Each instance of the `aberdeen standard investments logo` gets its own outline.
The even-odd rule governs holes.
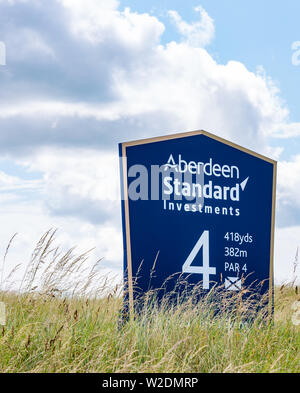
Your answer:
[[[239,166],[216,162],[210,157],[207,162],[195,161],[188,161],[180,154],[177,156],[170,154],[164,165],[151,165],[151,172],[143,165],[134,165],[129,168],[128,173],[129,183],[128,192],[128,196],[132,201],[143,200],[163,200],[163,210],[171,210],[179,212],[197,212],[211,214],[238,216],[240,215],[240,210],[237,204],[240,200],[242,194],[245,190],[250,177],[244,177],[241,179]],[[209,201],[221,202],[226,203],[226,206],[209,206]]]
[[[202,197],[210,199],[239,201],[240,197],[240,190],[244,191],[245,188],[250,177],[247,177],[242,183],[236,183],[232,186],[222,186],[214,184],[212,180],[211,180],[206,184],[200,181],[199,183],[186,181],[181,182],[169,176],[164,176],[164,185],[168,188],[163,191],[167,195],[175,194],[177,196],[182,196],[191,198]],[[221,165],[217,163],[213,163],[213,159],[211,157],[207,163],[192,161],[188,162],[182,159],[180,154],[178,158],[178,164],[176,164],[172,154],[165,166],[165,171],[171,169],[177,173],[185,174],[188,173],[192,176],[195,175],[202,176],[200,180],[204,180],[204,176],[218,178],[223,177],[229,179],[239,179],[239,169],[237,166]]]

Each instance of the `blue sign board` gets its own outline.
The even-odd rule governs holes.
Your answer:
[[[260,283],[261,293],[268,293],[270,303],[273,297],[273,253],[276,174],[276,162],[268,158],[204,131],[190,132],[119,144],[121,171],[123,235],[124,245],[124,279],[128,284],[128,290],[130,309],[133,310],[135,300],[140,294],[154,289],[165,288],[180,276],[186,278],[190,284],[200,284],[204,292],[219,284],[223,285],[224,291],[238,292],[254,283]]]

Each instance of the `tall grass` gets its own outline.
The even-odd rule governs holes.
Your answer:
[[[239,303],[238,312],[232,312],[232,307],[226,307],[228,299],[224,299],[223,312],[214,316],[211,299],[206,298],[196,303],[192,297],[171,307],[166,301],[159,305],[151,303],[151,296],[144,302],[141,312],[126,323],[120,323],[120,312],[122,304],[120,287],[110,288],[107,279],[101,278],[96,264],[88,269],[88,253],[76,256],[73,250],[63,253],[55,245],[55,231],[50,231],[42,237],[35,250],[17,291],[11,291],[13,274],[3,278],[0,300],[6,303],[7,313],[7,324],[0,329],[0,372],[192,372],[300,372],[300,327],[293,325],[291,304],[300,298],[293,285],[275,288],[275,320],[270,320],[261,314],[249,325],[239,323],[247,313],[247,305]]]

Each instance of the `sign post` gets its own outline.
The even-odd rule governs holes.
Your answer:
[[[273,257],[276,175],[276,161],[239,146],[205,131],[195,131],[118,144],[121,166],[122,210],[124,250],[124,280],[128,285],[129,310],[132,314],[137,297],[151,289],[158,290],[174,283],[179,276],[184,276],[190,284],[201,284],[204,293],[216,285],[224,285],[224,291],[238,292],[249,287],[254,283],[260,284],[260,294],[268,294],[269,306],[273,306]]]

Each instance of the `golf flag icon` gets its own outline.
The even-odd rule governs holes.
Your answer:
[[[242,287],[242,285],[241,278],[237,277],[228,277],[226,278],[225,279],[225,289],[231,291],[240,291]]]

